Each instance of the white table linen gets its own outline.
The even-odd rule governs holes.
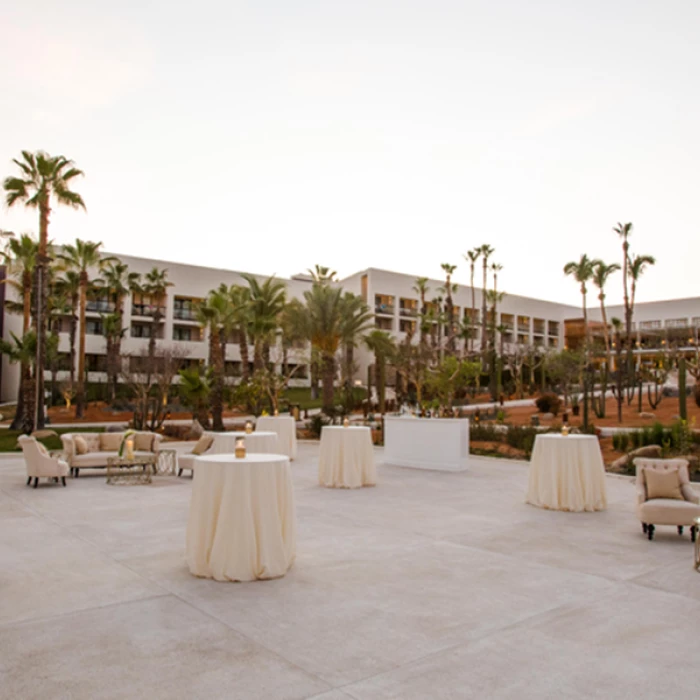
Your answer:
[[[234,454],[236,440],[242,437],[244,439],[246,451],[250,453],[265,454],[284,454],[280,449],[276,432],[266,431],[257,431],[250,433],[246,433],[243,431],[230,431],[225,433],[207,432],[206,434],[212,436],[214,440],[213,444],[206,454]]]
[[[289,416],[262,416],[257,419],[256,424],[256,432],[261,431],[271,431],[276,433],[278,438],[278,448],[280,454],[284,454],[292,460],[296,458],[297,452],[297,446],[296,423],[293,417]]]
[[[578,435],[540,434],[536,438],[530,463],[529,480],[526,501],[535,506],[556,510],[580,512],[604,510],[607,506],[605,470],[599,443],[597,437],[589,435]]]
[[[196,459],[186,538],[186,560],[192,574],[221,581],[246,581],[282,577],[293,563],[296,552],[296,517],[291,472],[288,458],[282,455],[250,454],[239,460],[230,455],[205,455]]]
[[[345,427],[325,426],[322,429],[319,456],[319,484],[326,487],[347,488],[356,488],[364,486],[372,486],[376,484],[376,472],[370,427],[356,426]]]

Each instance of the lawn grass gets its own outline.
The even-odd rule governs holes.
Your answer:
[[[311,389],[307,387],[293,387],[286,390],[283,395],[283,400],[291,404],[295,404],[299,405],[301,410],[316,408],[321,408],[322,404],[322,400],[320,397],[316,399],[311,399]],[[366,389],[358,387],[353,387],[354,400],[358,404],[366,398]],[[338,404],[342,401],[342,393],[336,390],[335,399]]]
[[[62,446],[60,435],[65,433],[78,432],[104,432],[104,428],[85,428],[78,426],[74,428],[64,428],[54,429],[59,436],[52,436],[46,439],[38,440],[49,450],[60,450]],[[22,450],[17,443],[17,439],[22,433],[21,431],[0,429],[0,452],[18,452]]]

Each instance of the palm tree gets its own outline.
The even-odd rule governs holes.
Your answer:
[[[241,383],[247,383],[250,377],[249,362],[249,337],[250,315],[250,288],[238,285],[231,285],[228,293],[231,306],[231,319],[232,329],[238,333],[239,349],[241,360]]]
[[[425,338],[428,328],[425,320],[427,313],[426,296],[429,291],[428,278],[424,277],[417,278],[413,289],[420,296],[420,341],[421,345],[425,345]]]
[[[610,348],[610,338],[607,319],[607,315],[604,301],[606,296],[604,290],[606,284],[609,276],[620,269],[620,265],[616,263],[610,264],[606,264],[602,261],[598,261],[593,273],[593,282],[599,290],[598,298],[600,302],[602,323],[603,323],[603,328],[607,367],[609,369],[611,365]]]
[[[373,316],[369,308],[362,298],[347,291],[341,299],[341,315],[342,319],[341,330],[341,341],[344,351],[344,371],[347,395],[351,396],[352,386],[352,379],[354,371],[354,351],[357,345],[358,337],[371,327]]]
[[[203,371],[201,367],[191,367],[186,369],[181,369],[178,373],[180,380],[178,387],[181,399],[184,404],[192,409],[193,419],[198,421],[206,429],[209,424],[208,408],[211,389],[211,382],[210,375]]]
[[[38,397],[44,397],[44,370],[46,362],[46,306],[48,295],[48,231],[52,200],[61,205],[85,209],[85,204],[80,194],[70,189],[71,181],[84,174],[71,161],[63,156],[51,156],[43,151],[36,152],[22,151],[20,160],[13,158],[13,163],[20,169],[20,176],[8,176],[2,184],[6,193],[6,205],[11,207],[18,203],[24,203],[26,207],[39,209],[39,240],[35,273],[35,301],[36,309],[34,322],[37,330],[37,358],[35,372],[37,380],[35,389]],[[42,400],[36,403],[36,427],[43,428],[45,419]]]
[[[631,280],[631,289],[629,306],[630,308],[630,321],[633,316],[636,297],[637,286],[640,278],[648,265],[650,266],[655,264],[655,258],[650,255],[632,255],[629,259],[629,265],[628,274]],[[637,343],[641,342],[639,324],[637,326]]]
[[[445,312],[447,331],[446,351],[450,354],[455,355],[455,336],[454,307],[452,295],[453,291],[456,291],[457,286],[452,284],[451,278],[456,269],[456,265],[451,265],[447,263],[442,263],[441,267],[446,276],[446,280],[444,288],[445,292]]]
[[[148,361],[147,384],[150,384],[150,375],[155,369],[156,342],[157,330],[164,316],[163,311],[168,288],[174,284],[167,279],[168,270],[154,267],[144,275],[143,281],[138,287],[138,291],[149,297],[151,304],[151,323],[148,347]]]
[[[75,381],[75,373],[76,343],[78,324],[79,303],[80,297],[80,276],[77,271],[68,269],[63,272],[63,276],[56,281],[56,285],[58,292],[66,299],[66,311],[70,315],[69,336],[69,340],[70,386],[72,391]]]
[[[379,412],[383,415],[385,411],[386,375],[386,364],[388,359],[391,358],[395,351],[395,346],[393,338],[387,332],[379,330],[374,330],[365,337],[364,341],[369,350],[375,353],[375,382],[377,389]]]
[[[328,414],[332,414],[334,406],[334,384],[336,373],[336,356],[343,334],[343,311],[342,290],[320,282],[315,282],[310,290],[303,292],[304,304],[295,304],[287,311],[293,315],[293,322],[300,335],[311,342],[312,357],[316,356],[320,365],[322,388],[322,408]]]
[[[594,271],[600,262],[598,259],[589,259],[587,255],[583,254],[578,262],[574,261],[567,263],[564,267],[564,272],[567,276],[571,275],[580,285],[580,289],[582,296],[582,301],[584,328],[584,334],[585,350],[587,361],[589,354],[589,334],[586,299],[587,291],[586,283],[593,277]]]
[[[481,248],[475,248],[472,250],[468,251],[464,258],[470,262],[470,277],[471,299],[471,314],[469,320],[469,327],[473,329],[475,312],[475,289],[474,285],[475,265],[481,254]],[[473,331],[471,331],[468,337],[469,341],[469,349],[470,353],[473,353],[474,343]]]
[[[623,275],[623,287],[625,318],[625,324],[627,351],[627,355],[628,373],[631,373],[633,365],[632,356],[631,329],[632,317],[630,305],[630,300],[627,275],[628,277],[630,259],[629,250],[629,236],[632,234],[633,224],[629,222],[624,224],[620,223],[612,229],[622,239],[623,259],[621,267]]]
[[[124,300],[129,293],[138,290],[140,286],[140,274],[128,271],[128,265],[117,260],[107,262],[102,271],[102,278],[103,284],[114,304],[114,313],[104,317],[104,327],[107,344],[107,367],[108,381],[110,388],[110,400],[115,401],[120,367],[121,349],[121,342],[125,332],[123,326]]]
[[[78,273],[80,285],[79,290],[79,326],[78,377],[76,395],[76,417],[80,418],[84,416],[85,402],[85,371],[86,337],[86,311],[88,290],[91,285],[90,272],[94,268],[102,269],[103,265],[113,260],[113,258],[102,258],[100,254],[101,242],[93,242],[76,239],[75,244],[68,244],[63,247],[62,253],[58,256],[65,269],[72,269]]]
[[[313,269],[307,270],[315,283],[328,283],[337,281],[337,272],[330,269],[330,268],[316,264]]]
[[[226,343],[231,327],[232,308],[226,285],[222,284],[217,290],[212,290],[204,302],[197,307],[197,318],[201,325],[208,330],[209,338],[209,366],[212,377],[211,386],[211,408],[214,431],[224,431],[223,416],[223,403]]]
[[[15,306],[13,302],[6,302],[9,311],[21,313],[23,318],[22,333],[22,338],[29,332],[31,321],[32,281],[38,253],[38,243],[30,235],[24,234],[18,238],[12,237],[8,239],[6,251],[2,253],[3,261],[7,268],[7,281],[15,290],[22,301]],[[15,416],[10,427],[15,430],[26,424],[28,419],[33,420],[33,411],[30,417],[25,416],[26,407],[24,403],[25,392],[23,385],[26,377],[31,384],[31,363],[22,363],[20,370],[21,381],[18,390],[18,400]]]
[[[286,301],[286,284],[274,276],[268,278],[261,284],[257,278],[251,275],[242,275],[250,287],[250,296],[249,309],[250,315],[249,332],[254,344],[254,367],[256,371],[266,368],[270,362],[270,343],[274,340],[280,314],[284,309]]]
[[[25,409],[21,417],[22,421],[19,427],[24,433],[31,433],[34,425],[34,403],[36,396],[31,375],[31,367],[36,358],[36,333],[31,329],[19,339],[14,333],[10,333],[13,343],[0,339],[0,355],[5,355],[12,364],[19,363],[23,369],[22,372],[20,389],[24,394],[22,402]]]
[[[475,250],[479,251],[482,258],[483,272],[482,301],[482,324],[481,343],[482,357],[486,358],[487,345],[486,341],[487,337],[487,301],[486,297],[487,285],[488,258],[495,252],[494,248],[487,244],[484,244]]]

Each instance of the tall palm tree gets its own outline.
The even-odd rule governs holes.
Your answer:
[[[574,261],[567,263],[564,267],[564,271],[565,275],[574,277],[575,281],[580,284],[580,291],[582,295],[582,303],[584,327],[584,334],[585,352],[587,360],[589,356],[589,345],[590,335],[588,326],[587,307],[586,300],[587,290],[586,283],[593,277],[594,271],[600,261],[596,259],[589,259],[587,255],[582,254],[579,261]]]
[[[213,426],[214,431],[223,431],[223,397],[225,370],[226,341],[231,330],[232,310],[226,285],[221,285],[218,289],[210,291],[205,301],[200,304],[197,309],[197,319],[204,328],[208,330],[209,342],[209,366],[212,378],[211,385],[211,407]]]
[[[341,330],[341,341],[344,352],[344,368],[346,390],[349,396],[352,389],[352,379],[354,371],[354,353],[359,336],[370,328],[372,324],[373,316],[369,308],[362,298],[347,291],[341,298],[341,315],[342,319]]]
[[[301,336],[309,340],[311,344],[312,356],[317,356],[320,367],[322,390],[322,406],[325,413],[332,414],[334,407],[334,384],[336,373],[336,357],[343,334],[343,311],[342,290],[320,282],[315,282],[310,289],[303,293],[304,303],[292,306],[290,311],[294,316],[293,322]]]
[[[394,341],[390,334],[384,331],[378,330],[374,330],[365,337],[364,341],[369,350],[375,353],[375,383],[377,387],[379,410],[380,414],[384,415],[386,408],[385,402],[386,386],[386,368],[387,360],[392,357],[395,351],[395,346]]]
[[[618,263],[607,264],[599,260],[593,271],[593,282],[599,291],[598,298],[600,302],[601,315],[603,326],[606,359],[608,370],[611,366],[610,345],[610,339],[605,302],[606,296],[604,290],[605,286],[610,275],[621,269]]]
[[[337,281],[337,272],[330,269],[330,268],[316,264],[313,270],[309,268],[308,272],[316,283],[328,283]]]
[[[125,332],[123,327],[124,301],[128,294],[140,288],[140,275],[135,272],[129,272],[128,265],[118,260],[114,260],[107,263],[102,270],[102,279],[103,285],[114,305],[114,313],[104,318],[105,336],[107,340],[107,367],[108,381],[110,388],[110,400],[115,401],[120,367],[121,349],[121,342]]]
[[[250,315],[249,332],[254,344],[254,367],[256,371],[268,367],[270,360],[270,344],[275,338],[279,317],[285,307],[286,299],[286,284],[274,276],[268,278],[261,284],[257,278],[251,275],[243,275],[250,288],[250,298],[249,307]]]
[[[63,271],[63,276],[56,281],[56,285],[58,292],[66,299],[66,310],[70,317],[69,332],[69,378],[71,390],[73,389],[75,381],[76,347],[80,293],[80,274],[74,270],[68,269]]]
[[[76,395],[76,417],[80,418],[84,416],[85,402],[85,371],[86,337],[86,316],[87,294],[92,282],[90,278],[90,271],[96,269],[101,270],[103,266],[114,258],[102,258],[100,254],[101,242],[83,241],[77,238],[74,244],[68,244],[64,246],[62,252],[58,257],[65,269],[72,269],[78,273],[80,282],[79,295],[79,340],[78,363],[78,375]]]
[[[629,264],[630,260],[629,247],[629,236],[632,234],[633,224],[630,222],[624,224],[619,223],[612,229],[622,239],[623,259],[621,267],[623,275],[623,293],[625,316],[625,327],[627,351],[627,358],[628,372],[631,373],[633,365],[632,354],[632,333],[631,329],[632,319],[628,281]]]
[[[5,355],[11,364],[18,363],[23,367],[29,367],[23,373],[20,379],[21,383],[20,390],[24,392],[23,402],[24,410],[19,428],[25,433],[31,433],[34,425],[34,403],[36,396],[31,375],[31,367],[36,358],[36,335],[34,330],[30,330],[20,338],[11,332],[12,342],[6,341],[0,338],[0,355]]]
[[[32,283],[38,252],[38,243],[30,235],[24,234],[17,238],[13,237],[8,239],[6,250],[1,254],[3,262],[7,268],[7,281],[15,290],[21,300],[15,307],[13,303],[6,303],[9,311],[21,313],[23,318],[22,331],[22,338],[29,332],[31,321]],[[32,383],[31,372],[31,363],[21,361],[20,374],[21,379],[18,394],[17,408],[10,428],[16,430],[25,425],[34,418],[33,413],[29,418],[25,414],[27,408],[24,402],[24,398],[26,391],[25,382]]]
[[[472,250],[468,251],[464,258],[470,262],[470,278],[471,300],[471,314],[469,320],[469,324],[473,329],[475,312],[475,289],[474,284],[475,266],[478,259],[481,255],[481,248],[475,248]],[[469,352],[473,354],[474,346],[474,337],[473,330],[471,330],[468,337],[469,343]]]
[[[163,309],[167,295],[167,289],[174,284],[168,280],[168,270],[154,267],[149,272],[145,273],[143,280],[138,288],[139,292],[149,297],[151,302],[151,323],[148,347],[148,376],[147,383],[150,384],[150,375],[155,369],[156,342],[157,332],[164,315]]]
[[[424,277],[420,277],[416,279],[413,289],[419,296],[420,300],[420,345],[425,346],[426,337],[429,327],[426,323],[427,308],[426,301],[426,296],[429,291],[428,278]]]
[[[455,336],[456,330],[454,316],[454,307],[452,294],[456,289],[456,285],[452,285],[451,278],[455,271],[457,266],[446,263],[441,264],[441,269],[445,272],[446,280],[444,288],[445,292],[445,312],[447,331],[446,351],[450,354],[455,355]]]
[[[246,383],[250,380],[249,357],[249,337],[250,315],[250,288],[239,285],[231,285],[228,293],[231,306],[232,318],[231,317],[232,329],[238,333],[239,349],[241,360],[241,379],[242,383]]]
[[[51,156],[43,151],[32,153],[26,150],[21,152],[21,159],[12,159],[20,172],[20,176],[8,176],[3,183],[8,208],[22,202],[29,208],[39,209],[39,242],[34,276],[36,313],[34,321],[36,329],[37,358],[35,372],[37,379],[35,388],[37,396],[44,398],[44,370],[46,362],[46,306],[48,295],[48,229],[52,202],[74,208],[85,208],[85,204],[80,194],[70,189],[72,181],[83,174],[72,161],[62,156]],[[42,400],[36,402],[36,427],[43,428],[45,420]]]
[[[648,266],[654,265],[656,261],[654,257],[650,255],[632,255],[629,259],[629,265],[628,274],[631,280],[630,301],[630,320],[633,316],[636,297],[636,292],[638,283],[641,276]],[[640,333],[639,324],[637,324],[637,343],[640,343]]]
[[[180,396],[184,404],[192,409],[193,419],[198,421],[204,428],[208,428],[209,424],[208,408],[211,391],[211,386],[210,375],[200,367],[190,367],[190,368],[178,370],[180,381],[178,387]]]
[[[487,312],[487,301],[486,297],[487,283],[488,259],[495,252],[494,248],[487,244],[483,244],[478,249],[482,258],[483,272],[482,301],[482,324],[481,343],[482,357],[485,358],[487,350]]]

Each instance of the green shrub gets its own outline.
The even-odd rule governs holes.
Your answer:
[[[629,432],[617,433],[619,446],[618,449],[622,452],[627,452],[629,447],[630,437]]]
[[[666,437],[664,433],[664,429],[662,424],[656,420],[651,428],[651,441],[644,444],[653,444],[662,445]]]
[[[531,455],[535,439],[538,433],[535,428],[523,426],[509,426],[505,436],[506,443],[512,447],[523,450],[528,457]]]
[[[553,415],[557,415],[561,408],[561,400],[558,395],[552,392],[547,392],[538,397],[535,402],[537,408],[540,413],[552,413]]]
[[[501,431],[497,430],[495,426],[487,424],[478,424],[470,423],[470,441],[483,441],[502,442],[503,438],[503,434]]]
[[[313,415],[307,424],[308,429],[315,438],[320,438],[322,429],[325,425],[330,425],[331,420],[322,413],[317,414]]]
[[[620,434],[618,433],[613,433],[612,440],[613,449],[616,451],[620,451]]]

